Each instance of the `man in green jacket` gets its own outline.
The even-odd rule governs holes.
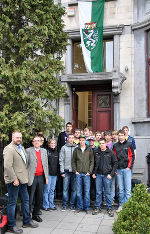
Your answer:
[[[83,208],[82,188],[84,185],[84,208],[87,214],[89,213],[90,207],[90,173],[91,175],[93,170],[94,164],[94,157],[92,149],[87,146],[85,142],[86,142],[86,138],[85,135],[80,135],[79,138],[79,146],[74,150],[73,154],[72,163],[72,167],[73,171],[76,175],[77,196],[77,211],[75,212],[79,212],[84,209]]]

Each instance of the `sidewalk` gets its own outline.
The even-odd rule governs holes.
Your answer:
[[[85,212],[75,213],[69,209],[68,209],[64,212],[61,211],[61,205],[57,205],[57,210],[55,211],[42,211],[41,219],[42,217],[43,221],[44,222],[40,223],[39,224],[39,228],[34,229],[28,228],[24,228],[23,231],[24,234],[93,234],[97,233],[106,234],[113,234],[112,229],[112,227],[114,220],[117,217],[116,212],[114,217],[109,217],[105,209],[104,208],[102,212],[97,215],[92,215],[92,208],[90,214],[86,214]],[[17,224],[20,228],[22,225],[22,217],[19,216],[17,219]]]

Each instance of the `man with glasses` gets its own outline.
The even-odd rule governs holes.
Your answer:
[[[29,189],[29,195],[30,211],[32,210],[32,206],[33,204],[32,219],[37,221],[38,222],[42,222],[42,220],[39,215],[40,209],[41,206],[43,193],[44,183],[48,184],[48,164],[47,151],[43,148],[39,147],[41,146],[41,140],[39,136],[35,136],[33,139],[32,144],[33,142],[33,147],[31,147],[26,150],[28,158],[28,164],[29,180],[28,185],[30,186]],[[33,203],[33,199],[34,201],[34,206]]]

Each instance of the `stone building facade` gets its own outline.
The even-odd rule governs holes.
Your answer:
[[[104,72],[100,73],[86,73],[82,59],[82,54],[80,46],[80,35],[78,9],[78,1],[74,0],[61,0],[61,4],[66,8],[66,15],[64,16],[65,30],[68,34],[68,44],[66,53],[64,56],[65,71],[60,78],[61,82],[67,86],[68,96],[66,99],[59,100],[59,113],[65,120],[65,122],[72,121],[75,127],[90,127],[94,130],[119,129],[126,124],[130,130],[130,135],[135,137],[137,148],[137,159],[134,168],[134,177],[139,178],[146,183],[147,179],[147,172],[145,156],[150,152],[150,80],[150,60],[148,60],[150,53],[150,0],[106,0],[104,11],[104,28],[103,32],[104,44]]]

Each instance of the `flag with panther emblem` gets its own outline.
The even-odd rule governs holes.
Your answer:
[[[80,29],[81,41],[82,51],[86,68],[87,72],[91,73],[94,72],[103,72],[103,26],[104,10],[104,6],[105,0],[91,1],[86,2],[79,0],[78,3],[79,13]]]

